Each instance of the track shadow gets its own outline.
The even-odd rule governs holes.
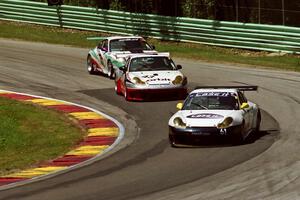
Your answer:
[[[115,93],[113,88],[108,88],[106,89],[87,90],[81,91],[77,91],[85,94],[102,100],[111,104],[119,107],[125,111],[130,115],[136,116],[136,118],[140,119],[142,123],[145,118],[148,119],[152,116],[161,116],[158,118],[156,117],[156,120],[161,120],[165,121],[166,126],[170,116],[176,112],[175,108],[176,102],[179,98],[172,98],[174,99],[157,97],[147,101],[136,101],[130,102],[126,101],[124,97],[116,94]],[[245,140],[243,144],[234,146],[243,146],[250,145],[265,138],[275,140],[280,130],[278,123],[272,116],[265,111],[261,109],[262,118],[261,131],[257,132],[252,132]],[[187,146],[181,146],[184,148],[204,148],[227,147],[232,147],[233,145],[229,137],[215,137],[213,138],[207,138],[195,141]]]

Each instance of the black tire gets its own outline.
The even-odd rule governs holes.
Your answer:
[[[111,79],[115,79],[116,75],[115,77],[115,72],[112,64],[111,61],[108,61],[107,65],[108,67],[108,77]]]
[[[91,61],[92,60],[90,55],[88,55],[87,60],[87,69],[88,73],[92,75],[96,74],[96,71]]]

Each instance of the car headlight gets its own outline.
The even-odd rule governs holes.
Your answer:
[[[135,77],[133,79],[132,77],[132,82],[135,84],[139,84],[142,85],[146,83],[140,79],[141,78]]]
[[[175,85],[177,85],[182,83],[183,81],[183,77],[181,76],[176,76],[176,78],[171,82]]]
[[[224,128],[228,128],[231,124],[233,122],[233,118],[231,117],[226,117],[222,122],[217,124],[217,128],[221,129]]]
[[[186,123],[184,123],[182,119],[179,117],[175,117],[177,118],[174,118],[173,122],[175,127],[182,128],[186,128]]]

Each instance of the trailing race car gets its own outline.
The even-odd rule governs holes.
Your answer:
[[[230,86],[220,87],[209,86],[207,87],[200,87],[189,94],[184,103],[178,103],[176,107],[180,110],[172,116],[169,121],[169,139],[171,146],[186,145],[193,143],[196,141],[205,141],[205,139],[213,139],[225,137],[230,139],[233,144],[242,144],[247,136],[253,131],[259,131],[261,119],[261,114],[257,105],[247,100],[242,91],[252,91],[257,90],[257,86]]]
[[[154,50],[154,46],[149,45],[142,37],[136,36],[120,36],[116,37],[112,37],[102,38],[98,46],[93,49],[89,51],[87,58],[87,69],[90,74],[94,74],[100,72],[107,75],[112,79],[114,78],[116,68],[123,66],[125,62],[124,55],[127,55],[141,53],[158,53]]]
[[[179,70],[183,67],[180,65],[175,65],[173,61],[169,58],[169,53],[159,53],[156,55],[149,55],[145,54],[141,55],[133,55],[127,58],[125,66],[120,68],[116,74],[115,84],[115,90],[117,94],[123,94],[126,100],[134,100],[138,101],[153,98],[169,98],[184,99],[187,94],[187,78]]]

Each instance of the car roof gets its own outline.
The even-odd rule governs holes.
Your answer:
[[[204,88],[206,89],[199,89],[193,90],[190,94],[196,93],[211,92],[226,92],[233,93],[237,93],[238,91],[237,89],[227,88],[229,89],[225,88],[219,89],[215,88],[217,89],[210,88],[212,89],[208,88]]]

